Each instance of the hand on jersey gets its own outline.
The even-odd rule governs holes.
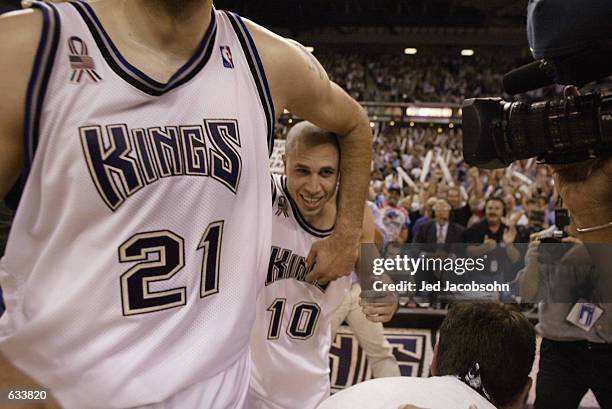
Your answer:
[[[308,270],[310,271],[306,277],[306,281],[313,283],[317,282],[321,284],[325,284],[331,281],[344,276],[350,275],[354,269],[358,254],[358,242],[353,243],[335,234],[312,244],[311,249],[306,260]]]

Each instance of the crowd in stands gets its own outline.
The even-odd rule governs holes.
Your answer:
[[[370,200],[383,210],[391,201],[391,206],[400,208],[406,220],[407,242],[417,242],[418,236],[419,218],[433,220],[437,201],[442,200],[451,206],[449,221],[468,228],[486,219],[485,204],[489,198],[499,198],[505,225],[516,230],[517,240],[528,240],[530,233],[554,224],[554,210],[557,199],[550,170],[545,166],[538,166],[534,160],[526,160],[514,163],[506,169],[487,170],[470,167],[462,160],[461,129],[446,129],[431,127],[393,127],[383,124],[374,141],[375,146],[371,182]],[[400,237],[392,233],[389,238],[395,241]]]
[[[382,54],[316,52],[316,55],[328,72],[331,79],[340,85],[359,101],[396,102],[440,102],[461,103],[466,96],[502,96],[501,79],[504,73],[525,63],[514,57],[502,55],[489,56],[485,55],[475,55],[471,57],[452,57]]]

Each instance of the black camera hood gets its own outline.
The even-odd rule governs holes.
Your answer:
[[[527,35],[532,55],[539,60],[514,70],[504,76],[503,84],[506,92],[510,94],[517,94],[556,83],[563,85],[581,85],[606,77],[612,73],[612,0],[530,0],[528,5],[527,26]]]

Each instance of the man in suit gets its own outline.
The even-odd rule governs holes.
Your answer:
[[[457,223],[450,222],[450,216],[452,207],[446,199],[441,198],[436,200],[436,202],[433,207],[434,216],[432,220],[426,223],[421,226],[415,239],[415,243],[420,244],[432,244],[420,248],[428,253],[428,257],[437,258],[446,258],[451,253],[455,253],[454,247],[453,243],[458,243],[462,242],[465,228],[461,225]],[[419,271],[416,275],[417,282],[425,281],[431,283],[445,278],[451,280],[457,277],[452,274],[448,275],[441,271],[436,272],[430,271]],[[440,301],[436,292],[423,292],[421,296],[427,296],[430,302]]]
[[[415,239],[415,243],[457,243],[462,241],[463,235],[465,228],[460,224],[450,222],[450,218],[451,206],[446,199],[438,199],[434,206],[434,219],[421,226]]]

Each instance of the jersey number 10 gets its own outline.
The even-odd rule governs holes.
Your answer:
[[[149,287],[151,283],[170,279],[185,266],[184,238],[168,230],[138,233],[123,243],[119,248],[119,261],[123,263],[132,262],[137,262],[134,266],[120,276],[123,313],[126,316],[147,313],[168,309],[186,304],[186,287],[182,287],[159,291],[152,291]],[[216,221],[209,224],[196,248],[203,251],[200,285],[200,299],[219,292],[219,265],[224,221]]]

